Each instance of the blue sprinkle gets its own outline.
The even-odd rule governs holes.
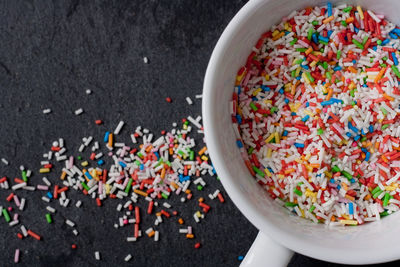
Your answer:
[[[356,64],[357,61],[356,60],[352,60],[352,63],[355,64]]]
[[[394,52],[391,53],[392,56],[394,65],[396,65],[397,67],[398,63],[398,60]]]
[[[354,30],[356,34],[360,31],[359,30],[358,28],[354,26]]]
[[[346,132],[346,134],[350,139],[352,136],[350,132]]]
[[[237,88],[236,86],[238,94],[242,93],[241,92],[241,86],[237,86]]]
[[[341,186],[339,185],[337,185],[337,189],[340,190],[341,188]]]
[[[311,116],[307,115],[303,117],[302,120],[304,122],[306,122],[310,117]]]
[[[104,142],[107,143],[108,141],[110,132],[106,132],[104,138]]]
[[[349,215],[353,215],[354,211],[353,208],[353,204],[351,201],[349,204],[348,202],[349,208]]]
[[[392,39],[398,39],[397,35],[393,34],[395,33],[390,32],[389,35]]]
[[[52,199],[53,197],[53,196],[51,192],[47,192],[47,194],[48,198]]]
[[[287,136],[288,135],[288,131],[286,130],[284,130],[282,136]]]
[[[366,87],[364,88],[368,87],[367,84],[363,84],[363,87]]]
[[[269,167],[266,168],[272,173],[274,173],[274,171]]]
[[[300,143],[294,143],[294,146],[298,148],[304,148],[304,144]]]
[[[366,156],[364,160],[367,161],[369,161],[371,153],[370,152],[366,152]]]
[[[284,93],[284,89],[282,87],[279,91],[280,94],[283,94]]]
[[[287,31],[285,32],[285,36],[289,34],[291,32]]]
[[[328,30],[327,35],[329,39],[330,37],[333,32],[332,30]]]
[[[365,153],[369,151],[365,148],[361,148],[362,152],[366,152]]]
[[[348,122],[348,128],[357,134],[358,134],[358,129],[351,124],[351,122]]]
[[[239,140],[236,141],[238,147],[241,148],[243,147],[243,145],[241,141]]]
[[[384,39],[386,40],[382,41],[381,45],[383,46],[389,43],[390,41],[390,39]]]
[[[329,38],[325,37],[324,37],[321,35],[319,35],[318,38],[320,41],[327,42],[328,43],[329,42]]]
[[[327,4],[327,9],[328,17],[332,16],[332,5],[329,1]]]
[[[354,137],[354,141],[358,141],[361,137],[362,136],[358,135]]]
[[[300,65],[301,67],[307,70],[309,70],[309,66],[307,65]]]
[[[160,157],[158,152],[154,152],[154,153],[157,158],[157,161]]]
[[[238,124],[241,124],[242,122],[241,116],[238,114],[237,113],[236,117]]]
[[[85,176],[90,180],[93,179],[93,178],[89,172],[87,172],[89,171],[85,172]]]
[[[366,134],[364,130],[365,129],[361,129],[361,134],[364,135]]]
[[[332,103],[338,103],[342,104],[344,102],[342,100],[335,98],[331,98],[330,100],[334,102]]]
[[[292,112],[291,115],[292,116],[296,116],[298,114],[296,112]]]
[[[289,99],[285,98],[284,101],[287,105],[289,103]]]
[[[238,260],[241,261],[244,259],[244,256],[238,256]]]
[[[373,46],[373,50],[376,51],[377,50],[377,46]]]
[[[297,76],[296,79],[299,80],[301,79],[301,76]]]
[[[309,102],[306,102],[306,107],[309,107]]]
[[[267,92],[271,90],[268,86],[262,85],[261,87],[264,92]]]
[[[338,66],[334,67],[336,68],[333,68],[334,71],[338,71],[342,70],[342,67]]]
[[[330,180],[330,184],[331,182],[332,184],[336,182],[335,181],[332,177]]]
[[[316,33],[315,33],[313,34],[312,35],[312,39],[314,43],[318,44],[318,39]]]
[[[127,166],[124,162],[120,161],[119,160],[119,165],[124,168]]]
[[[396,34],[400,35],[400,29],[398,28],[396,28],[392,30],[392,33],[396,33]]]
[[[372,132],[374,131],[373,126],[374,125],[370,125],[369,128],[369,132],[373,133]]]
[[[329,101],[324,101],[320,103],[322,106],[326,106],[334,104],[334,101],[332,100],[327,100]]]
[[[139,164],[141,165],[139,166],[140,170],[144,170],[144,165],[143,164]]]
[[[99,165],[103,165],[104,164],[104,160],[100,159],[102,160],[100,160],[96,163]]]
[[[353,177],[350,181],[351,183],[355,183],[355,179]]]

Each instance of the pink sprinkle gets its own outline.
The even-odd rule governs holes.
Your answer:
[[[12,211],[14,209],[11,207],[12,206],[8,207],[8,211]]]
[[[124,219],[123,222],[124,224],[128,224],[128,220],[126,219]]]
[[[325,108],[327,107],[323,108],[323,112],[326,113],[327,112],[327,108]]]
[[[352,146],[355,147],[357,147],[357,142],[353,142]]]

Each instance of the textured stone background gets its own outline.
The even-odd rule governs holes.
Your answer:
[[[170,129],[173,121],[178,122],[187,115],[198,116],[201,112],[201,104],[193,95],[201,93],[204,73],[213,48],[227,23],[244,4],[246,0],[212,0],[192,1],[188,0],[140,1],[10,1],[0,1],[0,156],[10,160],[10,166],[0,165],[0,173],[11,178],[21,176],[17,168],[22,164],[36,172],[29,182],[33,185],[41,183],[41,176],[37,172],[41,158],[55,138],[63,137],[70,153],[76,155],[82,137],[92,135],[99,141],[106,130],[113,130],[120,119],[127,123],[118,140],[130,143],[128,135],[138,124],[151,129],[156,135],[163,129]],[[124,239],[134,231],[127,228],[117,230],[112,227],[118,217],[116,206],[118,201],[106,200],[102,209],[96,206],[94,200],[74,191],[67,194],[73,202],[71,208],[62,208],[56,203],[51,204],[58,209],[52,225],[47,224],[44,217],[46,203],[40,200],[43,193],[17,193],[21,196],[28,196],[28,201],[20,221],[42,235],[44,240],[39,242],[31,238],[22,240],[16,238],[17,228],[10,228],[0,217],[0,261],[2,266],[12,265],[15,248],[22,249],[20,266],[124,266],[123,258],[130,252],[133,256],[129,266],[238,266],[237,256],[245,255],[256,235],[257,231],[240,213],[225,194],[227,202],[207,201],[213,209],[203,222],[195,225],[190,216],[196,208],[196,200],[183,205],[175,200],[170,201],[195,228],[196,240],[187,240],[177,232],[179,225],[172,220],[160,225],[160,241],[157,243],[144,237],[135,243],[127,243]],[[339,266],[321,262],[296,254],[289,266]],[[195,198],[223,187],[214,177],[205,177],[208,184],[204,193],[195,192]],[[77,238],[63,222],[66,217],[77,223],[80,234]],[[147,229],[154,221],[143,215],[142,230]],[[9,194],[3,190],[0,194],[0,205],[6,205],[5,197]],[[46,176],[53,182],[58,181],[59,171]],[[195,103],[192,107],[186,104],[185,96],[191,96]],[[74,116],[73,111],[81,107],[86,111],[80,116]],[[95,250],[101,251],[102,261],[94,261]],[[80,210],[73,206],[77,198],[84,202]],[[193,244],[199,241],[204,245],[200,250],[193,250]],[[100,118],[106,123],[102,126],[96,126],[93,121]],[[41,114],[44,108],[52,108],[52,114]],[[75,242],[79,248],[73,252],[70,247]],[[143,56],[149,57],[149,64],[143,64]],[[168,96],[174,100],[170,105],[164,99]],[[89,96],[85,94],[87,88],[94,92]]]

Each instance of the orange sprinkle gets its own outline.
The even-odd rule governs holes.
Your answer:
[[[194,235],[192,234],[186,234],[186,238],[191,239],[195,238],[194,237]]]
[[[354,21],[354,17],[350,17],[348,18],[347,18],[345,22],[348,24],[352,23]]]
[[[137,189],[134,189],[134,193],[135,193],[142,196],[146,197],[149,195],[145,192]]]
[[[384,98],[388,99],[390,101],[394,101],[395,99],[394,98],[390,96],[385,93],[383,94]]]
[[[355,199],[355,198],[346,194],[345,197],[346,198],[352,201],[356,200]]]
[[[333,89],[331,88],[329,88],[328,95],[327,93],[326,100],[328,100],[332,97],[333,93]]]
[[[354,67],[350,66],[349,65],[348,70],[353,73],[357,73],[357,71]]]
[[[326,24],[330,22],[334,19],[334,16],[331,16],[323,20],[323,24]]]
[[[274,41],[275,41],[282,37],[282,35],[283,37],[285,33],[283,32],[282,32],[278,34],[272,38],[273,40]]]
[[[111,133],[109,134],[108,145],[109,147],[113,147],[113,134]]]
[[[385,66],[384,68],[381,69],[376,77],[375,76],[374,83],[378,83],[378,82],[382,77],[386,70]]]

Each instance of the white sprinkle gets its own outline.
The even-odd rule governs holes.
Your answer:
[[[121,130],[124,125],[124,121],[120,121],[115,130],[114,129],[114,134],[117,135],[119,134]]]
[[[51,113],[51,109],[47,108],[49,109],[44,109],[43,112],[43,114],[47,114]]]
[[[186,97],[186,100],[189,105],[192,105],[193,103],[193,102],[190,97]]]
[[[100,260],[100,253],[101,252],[97,251],[95,253],[95,258],[96,260]]]
[[[143,60],[145,64],[148,64],[149,61],[147,57],[144,57]]]
[[[124,259],[125,263],[126,262],[130,261],[132,257],[131,254],[128,254]]]
[[[80,107],[79,109],[75,110],[74,114],[75,112],[75,115],[79,115],[83,113],[83,109],[81,108]]]
[[[5,158],[1,158],[1,160],[5,165],[9,165],[9,163]]]

